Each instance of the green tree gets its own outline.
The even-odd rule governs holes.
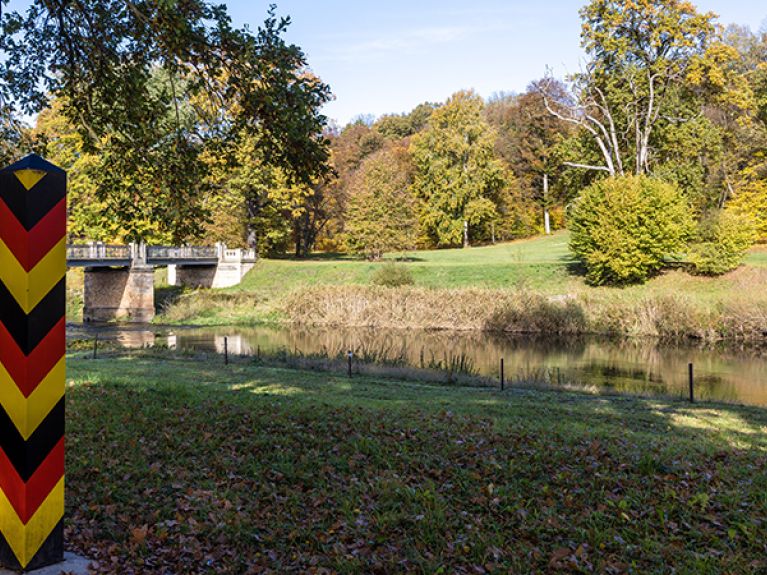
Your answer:
[[[30,131],[29,136],[33,140],[36,151],[67,171],[68,203],[68,233],[71,239],[110,242],[119,242],[125,240],[125,234],[105,203],[97,198],[99,160],[97,156],[84,150],[84,143],[78,131],[62,113],[60,100],[53,100],[51,105],[38,115],[34,129]]]
[[[413,137],[410,148],[415,167],[413,190],[421,202],[421,224],[438,246],[469,246],[473,232],[479,232],[497,218],[497,199],[508,183],[508,175],[501,161],[496,158],[494,150],[495,133],[483,117],[483,100],[471,91],[454,94],[445,105],[433,112],[427,129]]]
[[[364,254],[371,259],[380,259],[385,252],[414,249],[417,240],[418,230],[417,204],[411,190],[412,180],[412,167],[407,148],[401,144],[391,144],[366,159],[355,174],[351,183],[346,219],[346,244],[351,252]]]
[[[654,168],[654,175],[677,185],[690,202],[692,208],[696,214],[702,214],[707,210],[719,205],[722,192],[726,189],[721,180],[721,167],[726,151],[725,132],[715,122],[704,114],[700,115],[683,122],[668,122],[658,126],[655,139],[656,153],[660,160]]]
[[[756,236],[753,222],[750,217],[728,210],[718,210],[706,215],[701,221],[688,250],[688,260],[697,274],[714,276],[723,274],[735,269],[741,265],[748,249],[753,245]]]
[[[706,102],[741,110],[751,105],[748,87],[731,64],[736,52],[719,42],[714,13],[699,13],[691,3],[685,0],[662,2],[643,0],[628,2],[613,0],[591,0],[582,10],[582,44],[589,60],[583,72],[573,77],[573,102],[556,98],[544,84],[546,103],[551,113],[587,132],[599,156],[599,162],[568,162],[571,166],[600,171],[612,176],[632,172],[638,174],[649,173],[663,158],[655,154],[659,127],[664,124],[685,122],[698,116]]]
[[[0,165],[4,166],[12,162],[17,159],[18,149],[20,147],[23,130],[18,124],[17,119],[13,117],[12,108],[4,102],[0,92]]]
[[[570,250],[586,266],[588,282],[594,285],[639,283],[661,270],[665,258],[682,250],[692,229],[692,220],[687,203],[675,185],[645,176],[631,175],[600,180],[588,187],[572,205],[568,217],[568,226],[571,231]]]
[[[321,132],[326,120],[318,110],[330,97],[329,88],[308,72],[305,55],[297,46],[287,44],[283,38],[290,19],[278,19],[273,7],[257,33],[234,28],[224,6],[211,4],[206,0],[135,2],[131,0],[33,0],[25,14],[14,11],[3,13],[0,28],[0,102],[12,103],[15,116],[40,111],[52,97],[61,100],[61,111],[79,131],[86,151],[97,152],[103,177],[98,181],[97,198],[107,203],[129,238],[142,238],[147,232],[146,223],[177,241],[199,234],[205,221],[205,149],[238,137],[244,131],[256,138],[271,164],[282,168],[295,181],[310,182],[324,172],[328,152]]]
[[[408,114],[394,115],[386,115],[380,118],[374,123],[373,128],[379,133],[385,137],[392,139],[402,139],[413,135],[419,132],[427,126],[430,117],[437,105],[430,103],[421,103]]]
[[[221,153],[211,150],[204,159],[208,167],[210,192],[206,196],[207,209],[212,216],[206,227],[206,237],[212,241],[222,241],[231,246],[244,245],[256,249],[262,256],[284,254],[295,241],[301,219],[309,208],[309,203],[314,191],[312,186],[292,181],[281,167],[270,164],[259,145],[258,139],[244,132],[237,139],[229,144],[235,149]],[[234,158],[234,164],[222,158],[231,154]]]
[[[557,160],[556,147],[573,133],[572,126],[550,114],[546,108],[540,86],[542,82],[534,82],[523,95],[515,96],[501,96],[491,101],[486,108],[486,115],[490,124],[494,126],[498,134],[496,149],[512,170],[525,197],[537,203],[543,215],[543,230],[548,234],[551,230],[549,212],[552,206],[563,203],[562,186],[556,186],[561,164]],[[548,83],[545,88],[559,99],[567,98],[565,86]]]

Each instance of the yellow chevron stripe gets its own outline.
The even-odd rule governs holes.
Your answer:
[[[31,271],[27,273],[6,244],[0,239],[0,279],[5,285],[21,307],[28,315],[34,308],[66,274],[66,238],[62,238],[60,242],[49,251]]]
[[[25,398],[12,378],[3,365],[0,362],[0,403],[26,442],[65,393],[65,358],[62,357],[35,389],[29,397]]]
[[[0,532],[5,538],[23,569],[27,566],[64,515],[64,477],[62,477],[26,525],[22,523],[5,494],[0,489]]]
[[[28,191],[38,183],[47,173],[45,171],[30,169],[22,169],[14,172],[15,175],[25,188]]]

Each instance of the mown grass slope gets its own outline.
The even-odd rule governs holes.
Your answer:
[[[502,300],[503,296],[494,297],[492,291],[535,293],[556,301],[575,300],[587,320],[583,323],[587,331],[666,337],[668,333],[708,339],[749,337],[760,333],[762,318],[767,307],[767,293],[761,288],[767,281],[767,250],[763,247],[754,248],[748,255],[746,263],[734,272],[715,278],[694,276],[682,270],[667,271],[645,284],[618,288],[588,286],[568,250],[568,233],[561,232],[553,235],[478,248],[428,251],[389,255],[387,259],[400,258],[399,265],[409,270],[415,281],[415,288],[429,290],[442,289],[465,290],[466,302],[481,307],[481,299]],[[381,304],[374,292],[334,289],[338,286],[370,286],[375,272],[385,263],[325,254],[303,260],[287,259],[265,259],[260,261],[239,286],[226,290],[210,290],[185,295],[165,308],[160,321],[220,325],[305,319],[295,312],[323,300],[338,309]],[[401,327],[418,328],[428,324],[414,312]],[[431,308],[439,308],[442,295],[434,292]],[[383,318],[383,325],[401,325]],[[459,329],[469,329],[464,325],[454,325]],[[332,320],[343,323],[343,316]]]
[[[535,289],[552,289],[552,285],[571,280],[577,283],[579,279],[568,271],[573,261],[567,249],[568,236],[565,232],[551,236],[517,241],[477,248],[421,251],[387,255],[386,260],[402,260],[400,264],[409,268],[418,286],[441,288],[481,287],[490,288],[529,287]],[[234,291],[276,291],[318,285],[370,284],[372,275],[382,264],[348,256],[321,255],[304,260],[286,259],[263,259]]]
[[[212,362],[146,356],[92,361],[69,357],[67,542],[96,560],[98,573],[594,573],[762,574],[767,567],[764,543],[767,538],[767,415],[762,410],[714,405],[697,406],[663,401],[608,398],[549,392],[495,391],[364,378],[354,379],[240,363],[226,367]]]
[[[412,272],[417,286],[440,288],[508,288],[523,287],[555,294],[562,294],[585,288],[584,279],[568,249],[569,233],[559,232],[548,237],[544,236],[476,248],[421,251],[387,255],[386,260],[398,260]],[[231,291],[270,292],[322,285],[370,284],[373,272],[383,264],[346,256],[321,255],[302,260],[290,259],[263,259],[241,284]],[[665,274],[651,280],[646,286],[625,287],[623,291],[662,290],[673,287],[701,293],[725,291],[731,287],[736,277],[751,268],[767,268],[767,249],[759,245],[750,252],[742,269],[722,278],[697,278],[682,272]]]

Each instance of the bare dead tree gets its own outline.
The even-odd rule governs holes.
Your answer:
[[[571,85],[572,99],[568,100],[555,96],[548,87],[556,85],[551,75],[547,73],[547,79],[541,85],[541,91],[546,109],[554,116],[561,120],[583,128],[591,135],[602,156],[603,164],[591,164],[575,162],[564,162],[566,166],[590,170],[604,171],[613,176],[625,174],[624,153],[621,144],[625,140],[626,126],[621,130],[605,91],[597,85],[589,68],[574,77]],[[649,142],[649,134],[638,133],[638,142]],[[630,120],[630,124],[638,127],[640,123]],[[626,114],[624,109],[624,117],[631,117]]]

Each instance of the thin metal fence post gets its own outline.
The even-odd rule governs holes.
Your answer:
[[[688,367],[689,383],[689,402],[693,404],[695,400],[694,397],[694,368],[693,363],[689,363]]]

